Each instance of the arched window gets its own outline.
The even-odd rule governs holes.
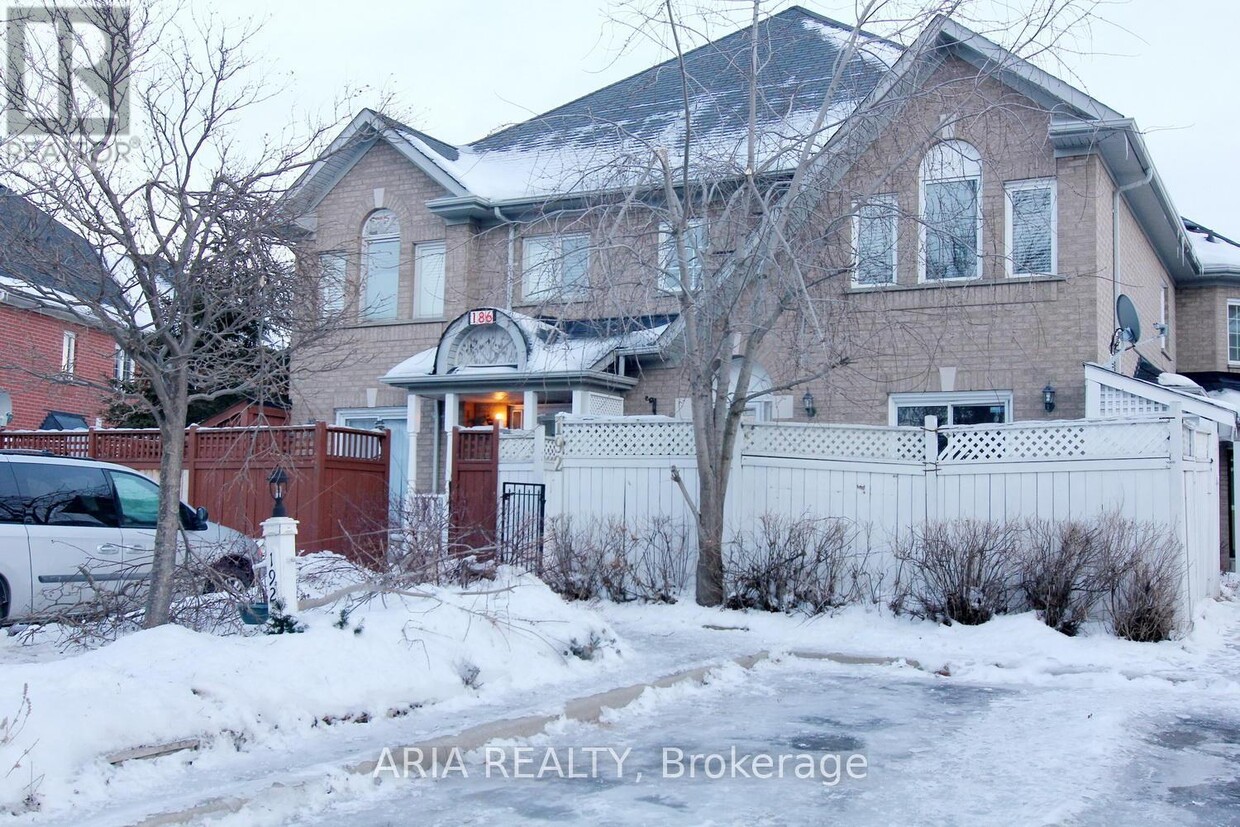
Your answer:
[[[923,249],[920,259],[922,281],[977,278],[981,273],[979,256],[981,233],[980,199],[982,182],[981,158],[976,149],[965,141],[949,140],[938,143],[927,152],[921,164],[921,190]]]
[[[400,231],[398,219],[392,211],[384,209],[373,212],[367,219],[363,227],[363,282],[361,315],[371,319],[390,319],[397,317],[397,301],[399,278],[400,244]]]

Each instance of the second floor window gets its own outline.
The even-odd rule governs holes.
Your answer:
[[[77,337],[76,333],[69,331],[65,331],[63,335],[62,344],[62,359],[60,372],[66,376],[73,376],[76,368],[76,345]]]
[[[368,218],[363,228],[363,281],[361,315],[372,320],[391,319],[397,316],[397,301],[399,281],[400,239],[399,222],[391,210],[377,210]]]
[[[344,253],[339,251],[324,252],[319,256],[321,283],[320,290],[324,315],[331,316],[343,312],[345,299],[346,258]]]
[[[898,215],[894,195],[880,195],[855,206],[854,229],[855,260],[853,283],[859,286],[896,283],[896,244]]]
[[[1227,306],[1228,362],[1232,364],[1240,364],[1240,300],[1230,300]]]
[[[528,301],[578,296],[588,289],[589,249],[590,237],[588,233],[528,236],[523,242],[523,296]]]
[[[119,346],[116,346],[114,353],[114,377],[117,382],[123,383],[127,383],[132,381],[134,377],[134,361],[131,355]]]
[[[707,225],[702,219],[691,219],[687,224],[683,238],[688,274],[687,284],[681,273],[680,254],[675,234],[670,225],[661,226],[659,241],[660,269],[658,283],[659,290],[670,292],[678,292],[685,286],[690,290],[695,290],[700,286],[706,252],[708,248]]]
[[[1047,275],[1056,273],[1056,194],[1054,178],[1009,182],[1005,185],[1006,207],[1007,266],[1009,275]]]
[[[415,293],[414,316],[435,318],[442,317],[444,310],[445,267],[445,244],[441,242],[419,244],[415,245]]]
[[[921,266],[922,281],[935,281],[980,277],[980,257],[981,217],[979,207],[982,180],[980,156],[969,143],[958,140],[947,140],[936,144],[926,153],[921,168],[922,217],[924,238]]]

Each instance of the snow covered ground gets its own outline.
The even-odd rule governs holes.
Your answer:
[[[1184,640],[1151,645],[1122,642],[1097,631],[1072,640],[1045,628],[1031,614],[1001,618],[979,627],[944,627],[858,608],[817,620],[672,606],[563,604],[532,578],[507,574],[470,597],[439,589],[432,598],[393,600],[350,616],[348,629],[336,629],[327,610],[311,615],[303,635],[220,639],[173,628],[140,633],[93,652],[55,659],[11,641],[1,644],[0,711],[13,707],[22,683],[29,683],[33,712],[21,737],[0,752],[7,765],[16,746],[34,744],[19,773],[34,769],[42,809],[16,817],[18,823],[127,824],[223,795],[251,799],[227,824],[406,823],[415,812],[419,823],[812,823],[1132,823],[1136,820],[1240,824],[1240,602],[1209,602]],[[497,719],[561,711],[565,700],[764,650],[773,657],[750,670],[724,666],[705,683],[654,690],[595,725],[563,721],[533,739],[495,743],[461,757],[468,775],[422,780],[346,775],[340,767],[380,757],[383,747],[416,743]],[[824,784],[822,778],[755,778],[665,778],[663,747],[691,754],[864,755],[865,776]],[[622,776],[525,779],[486,777],[487,760],[512,762],[521,748],[561,758],[590,747],[631,751]],[[204,738],[204,749],[112,767],[99,756],[121,748],[193,736]],[[921,667],[849,665],[790,656],[799,650],[908,658]],[[29,778],[9,775],[0,789],[20,796]],[[570,653],[592,639],[598,645],[590,661]]]

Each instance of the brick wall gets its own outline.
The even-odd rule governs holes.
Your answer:
[[[14,417],[10,426],[15,429],[36,429],[50,410],[80,414],[91,424],[104,411],[109,395],[100,389],[48,378],[60,372],[65,331],[76,333],[76,358],[75,375],[80,380],[106,384],[113,377],[115,347],[111,339],[100,332],[37,311],[0,305],[0,389],[10,393]]]
[[[1016,419],[1076,418],[1084,415],[1083,362],[1106,360],[1112,328],[1111,215],[1113,183],[1097,156],[1056,158],[1047,138],[1049,114],[1032,101],[995,82],[978,79],[976,69],[951,60],[926,85],[929,93],[909,103],[841,182],[821,216],[823,262],[849,260],[852,200],[877,193],[894,193],[903,214],[898,231],[898,285],[888,290],[852,290],[847,273],[831,282],[821,297],[826,305],[846,309],[833,318],[847,365],[792,391],[794,417],[804,419],[800,396],[808,388],[816,397],[819,421],[887,422],[889,393],[942,391],[941,368],[955,369],[954,391],[1001,390],[1013,392]],[[657,254],[658,224],[632,216],[603,232],[591,214],[554,215],[517,226],[445,225],[424,203],[446,193],[391,147],[377,143],[332,190],[318,207],[317,248],[349,252],[348,278],[358,285],[361,224],[377,206],[393,210],[401,222],[400,310],[395,321],[359,325],[341,333],[318,356],[295,363],[294,396],[296,418],[332,418],[337,408],[366,406],[368,389],[375,389],[378,406],[402,405],[406,395],[377,381],[393,365],[436,344],[447,321],[472,306],[492,305],[577,318],[668,311],[675,303],[653,289],[650,264]],[[982,277],[968,282],[919,284],[919,167],[924,148],[941,137],[969,141],[982,156]],[[1050,277],[1014,278],[1006,276],[1005,181],[1056,178],[1058,268]],[[542,306],[527,304],[521,294],[522,247],[526,236],[551,231],[592,232],[596,246],[589,276],[595,290],[589,301]],[[1122,291],[1132,296],[1150,332],[1159,315],[1159,287],[1171,283],[1125,204],[1121,209]],[[447,249],[445,310],[443,319],[412,319],[413,251],[418,242],[444,240]],[[651,360],[640,367],[640,384],[626,395],[625,413],[649,413],[648,395],[658,400],[660,413],[674,414],[676,398],[686,396],[680,367]],[[799,318],[787,317],[761,359],[777,385],[810,368]],[[1174,340],[1163,353],[1157,346],[1142,349],[1151,360],[1169,370],[1176,366]],[[1181,299],[1167,307],[1173,331],[1189,324]],[[1058,390],[1055,412],[1044,412],[1041,389],[1049,382]],[[429,467],[430,442],[423,438],[419,476]]]

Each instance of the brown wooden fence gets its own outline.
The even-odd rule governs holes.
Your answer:
[[[260,533],[260,523],[271,514],[272,503],[267,478],[276,465],[285,468],[290,478],[286,503],[289,515],[299,520],[298,548],[303,551],[332,550],[362,562],[384,553],[389,511],[388,473],[390,449],[386,431],[361,430],[318,423],[314,425],[284,427],[210,428],[189,427],[186,434],[182,498],[195,506],[206,506],[213,520],[255,537]],[[46,450],[56,454],[114,462],[144,472],[158,472],[161,453],[160,433],[152,429],[91,429],[87,431],[0,431],[0,449]]]

